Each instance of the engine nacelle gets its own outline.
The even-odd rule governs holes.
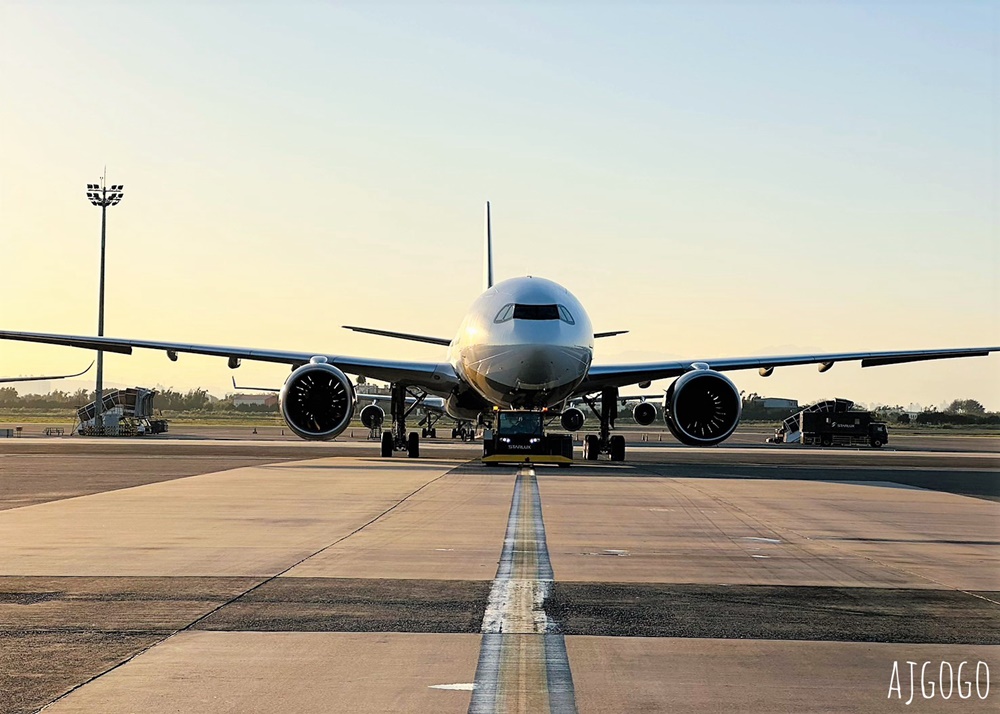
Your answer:
[[[742,401],[736,386],[724,375],[706,368],[693,370],[684,374],[672,383],[664,397],[664,419],[671,433],[682,443],[693,446],[710,446],[722,442],[732,434],[739,422],[742,409]]]
[[[574,408],[569,408],[564,411],[560,418],[560,422],[563,429],[567,431],[573,432],[577,431],[583,427],[585,420],[585,415],[580,409]]]
[[[304,439],[315,440],[327,440],[335,438],[347,428],[354,414],[355,398],[353,386],[347,376],[339,369],[319,357],[294,370],[287,379],[280,392],[280,405],[282,416],[293,432]]]
[[[375,404],[369,404],[361,409],[359,416],[362,423],[367,429],[373,429],[382,425],[384,421],[385,411]]]
[[[647,426],[654,422],[656,418],[656,408],[652,403],[646,402],[639,402],[633,409],[633,418],[638,425]]]

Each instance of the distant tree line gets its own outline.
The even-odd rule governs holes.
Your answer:
[[[927,409],[917,415],[915,420],[918,424],[941,425],[959,425],[982,424],[996,425],[1000,424],[1000,412],[987,412],[981,403],[973,399],[956,399],[942,411],[938,411],[934,408]]]
[[[233,406],[233,394],[228,394],[222,399],[213,398],[205,389],[195,388],[182,393],[171,388],[157,389],[154,399],[154,409],[165,412],[216,411],[232,411],[256,413],[269,413],[278,411],[276,405],[245,405]],[[79,389],[72,393],[56,390],[48,394],[30,394],[20,395],[14,386],[0,388],[0,408],[35,409],[53,410],[64,409],[76,409],[95,400],[96,390]]]
[[[898,405],[893,406],[883,405],[874,407],[872,411],[882,420],[905,425],[913,423],[921,425],[1000,425],[1000,412],[988,412],[979,401],[972,399],[956,399],[942,410],[932,406],[925,409],[913,417],[902,407]]]
[[[57,390],[47,394],[34,394],[20,395],[15,387],[0,387],[0,407],[15,408],[54,409],[70,407],[78,407],[93,401],[95,392],[84,389],[80,389],[72,393]]]

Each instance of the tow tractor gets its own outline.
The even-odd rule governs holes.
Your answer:
[[[492,466],[501,463],[553,463],[565,468],[573,463],[573,451],[572,436],[565,434],[546,434],[544,428],[545,415],[542,411],[499,410],[494,412],[493,428],[484,431],[484,447],[482,460],[485,465]]]

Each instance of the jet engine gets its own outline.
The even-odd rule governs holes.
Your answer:
[[[365,428],[373,429],[382,425],[384,421],[385,411],[375,404],[370,404],[361,409],[360,414],[360,419]]]
[[[735,385],[724,375],[706,368],[688,371],[672,383],[664,396],[664,419],[671,433],[682,443],[692,446],[710,446],[722,442],[732,434],[739,422],[743,402]]]
[[[633,408],[633,418],[638,425],[647,426],[654,422],[656,417],[656,408],[652,403],[646,402],[640,402]]]
[[[335,438],[349,425],[354,412],[355,398],[353,386],[347,376],[338,368],[327,363],[324,357],[315,357],[309,363],[293,370],[280,391],[280,407],[283,418],[294,433],[307,440],[327,440]]]
[[[564,411],[560,418],[560,422],[563,429],[567,431],[573,432],[577,431],[583,427],[585,420],[585,415],[580,409],[574,408],[569,408]]]

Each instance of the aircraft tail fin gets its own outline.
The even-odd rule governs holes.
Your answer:
[[[488,200],[486,203],[486,241],[485,252],[484,275],[484,290],[487,290],[493,286],[494,282],[493,259],[490,208],[490,204]]]

